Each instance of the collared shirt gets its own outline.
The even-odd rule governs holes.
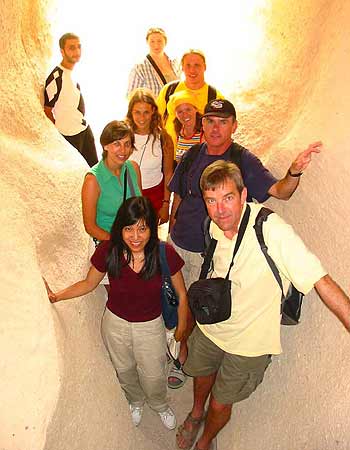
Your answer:
[[[211,325],[198,325],[205,335],[223,350],[229,353],[251,357],[267,354],[277,354],[281,353],[280,336],[280,320],[281,290],[262,252],[257,239],[254,228],[255,219],[262,205],[250,203],[251,210],[249,222],[229,276],[231,281],[232,303],[231,317],[226,321]],[[310,252],[291,226],[286,223],[276,214],[271,214],[263,226],[263,232],[268,251],[280,272],[285,292],[291,280],[297,289],[306,294],[313,288],[315,283],[327,274],[317,257]],[[212,277],[225,277],[231,261],[237,235],[231,240],[225,237],[224,232],[211,222],[210,233],[218,241],[213,259],[214,269]],[[245,208],[242,212],[242,218]]]
[[[164,85],[160,77],[147,58],[145,58],[143,62],[135,65],[131,71],[129,77],[128,91],[127,92],[128,96],[137,88],[142,87],[150,89],[157,98],[160,91]],[[174,73],[172,80],[169,79],[168,82],[178,79],[180,76],[180,71],[176,60],[168,60]]]
[[[128,160],[123,164],[119,178],[114,175],[106,166],[103,159],[101,161],[91,168],[89,172],[95,176],[99,185],[101,192],[97,202],[96,217],[96,222],[98,226],[108,232],[110,231],[118,211],[123,201],[125,169],[128,169],[136,195],[141,195],[137,180],[137,176],[132,163]],[[128,198],[132,196],[129,185],[127,183],[126,198]]]

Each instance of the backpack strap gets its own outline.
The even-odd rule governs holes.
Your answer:
[[[266,245],[262,230],[263,226],[263,222],[265,222],[270,214],[274,212],[267,207],[262,207],[259,212],[256,218],[254,227],[258,242],[268,264],[276,280],[279,285],[282,292],[282,299],[284,298],[283,287],[282,281],[277,267],[270,255],[268,253],[268,249]]]
[[[164,241],[160,241],[159,244],[159,259],[162,277],[162,279],[171,277],[169,267],[167,261],[165,247],[166,249],[166,244]]]
[[[153,58],[152,58],[150,54],[149,53],[146,57],[149,61],[152,66],[159,76],[164,86],[167,82],[163,74],[160,69],[157,65]]]
[[[231,162],[232,162],[237,165],[240,170],[241,168],[241,162],[243,150],[245,150],[244,147],[243,147],[235,142],[233,142],[229,149],[229,153],[228,154],[230,163]]]
[[[211,218],[208,216],[207,216],[204,221],[203,224],[203,229],[205,248],[203,257],[206,253],[209,247],[211,240],[212,239],[209,232],[211,222]]]
[[[169,101],[170,96],[174,93],[176,89],[180,82],[179,80],[175,80],[177,81],[170,82],[165,93],[165,101],[166,107],[163,116],[163,122],[165,123],[167,119],[169,114],[167,109],[167,105]]]
[[[216,90],[213,86],[209,85],[208,86],[208,103],[213,100],[216,99],[217,95],[217,91]]]
[[[178,167],[179,173],[179,182],[180,196],[182,199],[186,196],[187,190],[186,181],[185,177],[193,163],[197,158],[201,149],[202,144],[195,144],[186,152],[181,161]]]

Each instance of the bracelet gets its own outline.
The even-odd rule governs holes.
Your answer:
[[[287,172],[289,176],[294,177],[296,178],[301,176],[303,173],[304,172],[295,173],[297,174],[292,174],[290,169],[288,169],[288,172]]]
[[[168,200],[164,200],[166,199],[162,200],[162,203],[170,203],[170,201]]]

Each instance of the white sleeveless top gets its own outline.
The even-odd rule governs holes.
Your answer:
[[[147,189],[158,185],[163,180],[162,165],[162,152],[160,139],[159,137],[153,142],[153,135],[143,135],[135,134],[135,149],[129,159],[138,163],[140,167],[142,182],[142,189]]]

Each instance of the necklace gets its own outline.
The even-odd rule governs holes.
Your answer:
[[[139,165],[141,169],[142,162],[145,152],[146,148],[150,138],[150,133],[149,133],[145,142],[145,143],[141,146],[142,152],[139,164]]]

